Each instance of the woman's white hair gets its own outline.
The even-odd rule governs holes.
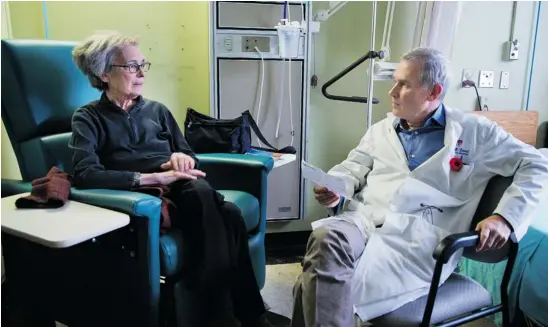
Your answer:
[[[92,87],[103,91],[108,89],[108,84],[102,81],[99,77],[111,70],[116,56],[125,46],[139,46],[138,38],[125,36],[116,31],[100,31],[90,36],[74,47],[72,54],[73,60],[78,67],[88,78]]]
[[[422,66],[420,80],[421,86],[429,88],[433,87],[436,84],[441,84],[443,89],[439,99],[443,99],[448,89],[449,85],[448,62],[445,56],[439,51],[433,48],[420,47],[411,50],[402,56],[402,59],[408,61],[417,60],[421,62]]]

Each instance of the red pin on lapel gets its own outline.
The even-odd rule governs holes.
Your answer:
[[[453,157],[449,162],[451,170],[458,172],[462,169],[463,165],[462,159],[457,157]]]

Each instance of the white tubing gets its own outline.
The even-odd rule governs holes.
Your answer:
[[[281,87],[281,91],[280,102],[278,108],[278,118],[276,127],[275,138],[279,138],[279,129],[281,120],[284,96],[285,83],[285,70],[286,64],[284,59],[281,60],[283,60],[282,67]]]
[[[291,134],[291,146],[293,146],[294,142],[294,127],[293,120],[292,101],[291,82],[291,60],[289,57],[288,64],[288,68],[289,84],[288,82],[289,90],[289,108],[290,116]]]
[[[257,47],[255,47],[256,53],[257,51],[261,59],[261,76],[260,89],[259,102],[257,115],[256,122],[259,127],[260,116],[262,103],[262,99],[264,84],[264,59],[262,54]],[[259,138],[257,136],[257,140],[259,147],[262,147],[262,145]]]

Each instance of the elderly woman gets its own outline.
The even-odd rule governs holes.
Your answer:
[[[182,230],[190,250],[184,277],[198,298],[199,313],[194,325],[203,326],[262,326],[265,309],[252,268],[249,256],[247,235],[240,210],[233,204],[228,202],[202,178],[206,175],[199,169],[199,162],[188,144],[170,111],[161,103],[144,98],[141,94],[146,74],[151,65],[140,51],[138,40],[113,32],[105,32],[89,37],[73,49],[73,61],[88,78],[93,87],[102,91],[101,97],[77,110],[73,115],[70,147],[73,151],[74,185],[80,188],[101,188],[127,190],[149,185],[163,185],[169,188],[167,195],[174,203],[181,215],[171,218],[172,227]]]

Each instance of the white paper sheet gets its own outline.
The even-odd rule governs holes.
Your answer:
[[[353,194],[347,193],[344,180],[340,177],[329,175],[319,168],[315,167],[304,161],[302,161],[302,173],[303,177],[311,182],[316,185],[320,186],[324,186],[335,193],[348,199],[352,198]]]

